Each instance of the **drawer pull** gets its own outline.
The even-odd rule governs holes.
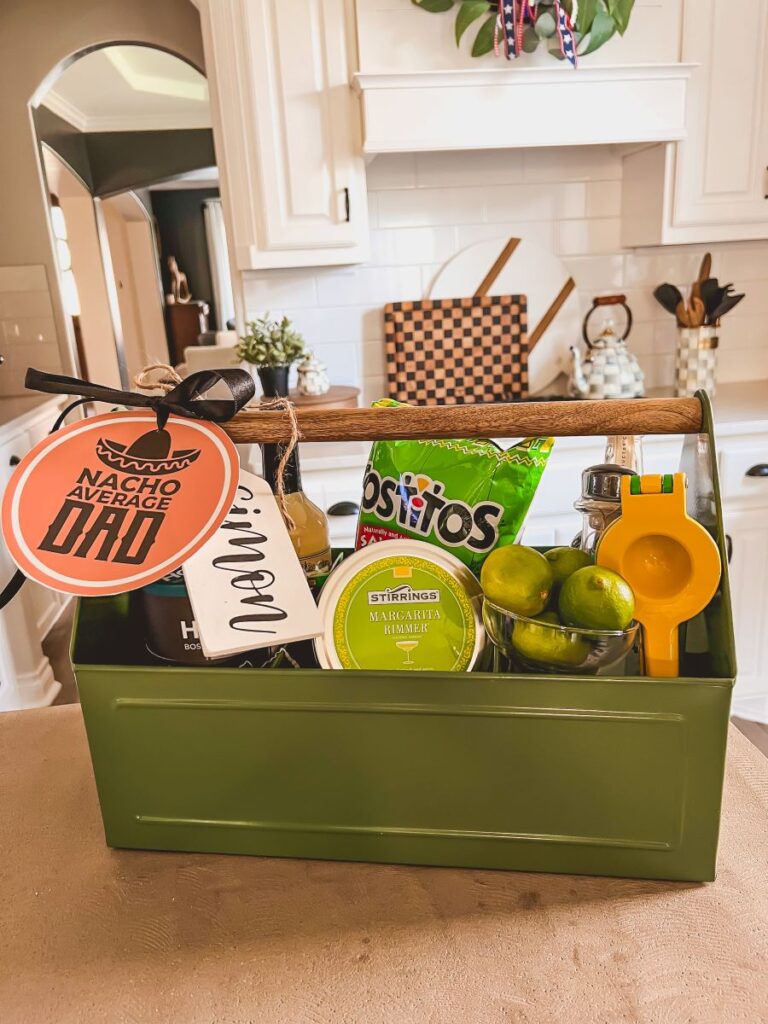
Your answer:
[[[21,459],[18,455],[12,455],[9,460],[9,466],[14,467],[20,463]]]
[[[327,514],[331,516],[347,516],[358,515],[360,510],[359,505],[352,501],[341,501],[333,504],[327,510]]]
[[[759,463],[747,470],[745,475],[749,477],[768,477],[768,463]]]
[[[727,559],[728,564],[730,564],[732,559],[733,551],[733,542],[732,538],[728,533],[725,536],[726,551]]]

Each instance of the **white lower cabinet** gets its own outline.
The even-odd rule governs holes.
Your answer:
[[[738,668],[738,675],[733,704],[733,714],[755,721],[768,722],[768,502],[764,507],[748,510],[725,507],[724,514],[725,525],[732,548],[730,575]]]
[[[581,517],[577,512],[565,515],[541,517],[531,516],[525,524],[520,542],[532,547],[570,546],[574,538],[581,531]]]
[[[68,603],[66,596],[27,581],[19,592],[0,613],[0,712],[48,705],[54,700],[61,687],[42,648],[42,641]],[[58,399],[43,404],[3,427],[0,445],[0,495],[6,486],[15,466],[28,450],[48,432],[59,410]],[[15,566],[0,540],[0,588],[4,587],[14,574]]]

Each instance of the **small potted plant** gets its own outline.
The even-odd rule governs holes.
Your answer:
[[[289,392],[288,384],[290,367],[305,353],[305,340],[293,327],[287,315],[279,321],[271,319],[268,312],[263,317],[247,322],[247,333],[241,336],[237,349],[237,356],[244,362],[256,368],[265,398],[287,396]]]

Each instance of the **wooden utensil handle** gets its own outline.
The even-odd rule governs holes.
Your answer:
[[[488,295],[496,280],[504,267],[519,244],[521,240],[513,237],[509,239],[499,255],[490,269],[479,285],[475,293],[475,297],[484,297]]]
[[[313,442],[372,440],[546,436],[580,436],[699,433],[702,429],[702,408],[697,398],[670,398],[597,401],[518,403],[490,403],[477,405],[390,407],[376,409],[296,410],[302,441]],[[289,419],[285,413],[246,409],[222,426],[235,443],[277,442],[287,440],[290,435]]]

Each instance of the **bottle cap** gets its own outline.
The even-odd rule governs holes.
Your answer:
[[[599,500],[621,502],[621,479],[626,476],[633,476],[638,475],[632,470],[621,466],[610,464],[601,464],[588,467],[582,472],[582,498],[591,498]]]

